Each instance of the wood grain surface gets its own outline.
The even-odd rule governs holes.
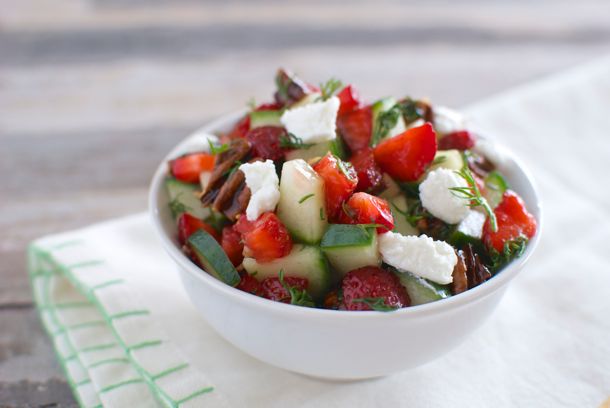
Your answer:
[[[369,100],[389,94],[427,96],[437,103],[460,107],[503,90],[610,52],[610,5],[606,0],[560,1],[497,1],[469,0],[461,2],[415,0],[407,2],[387,0],[368,1],[312,0],[285,1],[105,0],[0,0],[0,407],[50,406],[71,407],[75,404],[34,311],[25,269],[26,243],[39,236],[70,229],[145,209],[147,184],[158,161],[180,139],[211,118],[243,106],[252,96],[261,101],[270,98],[273,71],[279,66],[289,67],[316,83],[333,76],[355,84]]]

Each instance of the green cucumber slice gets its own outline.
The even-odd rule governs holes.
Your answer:
[[[243,265],[246,271],[260,281],[269,277],[278,277],[281,269],[286,277],[294,277],[305,278],[309,281],[307,291],[315,299],[321,299],[326,293],[335,280],[332,275],[326,258],[322,252],[318,247],[296,244],[287,256],[269,262],[261,263],[252,258],[244,258]]]
[[[431,166],[429,167],[428,172],[439,168],[444,168],[457,171],[461,170],[464,166],[463,158],[461,152],[455,149],[451,149],[449,150],[439,150],[436,154]]]
[[[318,243],[326,231],[328,223],[325,208],[324,182],[311,167],[302,158],[284,162],[280,182],[280,198],[277,211],[278,216],[294,238],[302,243],[313,244]]]
[[[213,276],[227,284],[234,287],[240,282],[239,274],[231,262],[222,248],[218,243],[210,234],[203,230],[199,230],[188,238],[188,244],[193,251],[196,257],[205,270]]]
[[[493,208],[497,207],[502,200],[503,193],[509,188],[507,183],[500,173],[496,171],[491,171],[487,176],[484,181],[486,189],[485,196],[490,206]]]
[[[198,184],[191,184],[182,182],[174,178],[167,178],[165,181],[165,185],[169,198],[169,206],[173,216],[176,220],[182,213],[186,212],[200,219],[204,219],[210,215],[210,209],[203,206],[196,194],[200,191]]]
[[[402,194],[388,200],[392,213],[394,221],[394,232],[397,232],[403,235],[419,235],[419,230],[415,227],[409,223],[406,216],[408,212],[408,202],[406,198]]]
[[[451,296],[449,289],[445,286],[433,284],[425,279],[414,275],[408,272],[398,272],[397,274],[401,283],[406,289],[411,301],[412,306],[428,303]]]
[[[381,264],[381,259],[378,249],[377,236],[375,228],[353,225],[336,224],[331,225],[321,241],[321,246],[322,250],[335,270],[339,272],[342,276],[348,272],[355,269],[366,266],[377,266]]]
[[[318,157],[322,157],[326,155],[329,151],[333,152],[333,144],[336,142],[335,141],[327,141],[314,144],[310,147],[291,150],[286,153],[286,160],[302,159],[306,161],[313,158]]]
[[[283,111],[279,110],[263,110],[261,111],[253,111],[249,113],[250,119],[250,128],[253,129],[258,127],[267,126],[282,126],[280,119],[282,115]]]

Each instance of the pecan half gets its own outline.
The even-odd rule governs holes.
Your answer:
[[[427,100],[424,99],[416,101],[416,104],[417,108],[425,122],[435,123],[434,122],[434,112],[432,106]]]
[[[469,154],[468,157],[468,166],[470,170],[480,177],[485,178],[489,173],[495,169],[495,166],[490,160],[483,156],[478,154]]]
[[[468,289],[468,280],[466,272],[466,264],[463,255],[463,251],[456,251],[457,258],[457,262],[455,266],[452,274],[453,280],[450,287],[452,294],[458,294],[463,292]]]
[[[243,213],[247,207],[251,194],[250,190],[245,183],[245,176],[243,172],[239,170],[234,171],[220,188],[216,197],[212,205],[213,209],[219,212],[223,212],[231,221],[235,221],[237,214]]]
[[[239,138],[232,140],[228,150],[218,155],[215,165],[206,188],[201,197],[201,200],[203,204],[208,206],[213,204],[217,199],[224,182],[231,171],[231,168],[244,159],[250,153],[250,146],[247,140]]]

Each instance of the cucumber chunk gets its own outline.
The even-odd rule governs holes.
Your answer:
[[[406,289],[411,301],[412,306],[428,303],[451,296],[450,292],[447,287],[433,284],[425,279],[414,275],[408,272],[403,273],[399,272],[397,274],[401,283]]]
[[[294,277],[305,278],[309,281],[307,291],[312,297],[319,300],[323,297],[334,281],[326,258],[320,249],[316,247],[298,244],[295,244],[289,254],[282,258],[276,259],[270,262],[260,263],[252,258],[244,258],[243,265],[246,271],[260,281],[269,277],[278,277],[281,269],[286,277]]]
[[[188,244],[193,251],[198,261],[208,273],[227,284],[231,286],[236,286],[240,281],[239,274],[231,262],[222,248],[212,236],[205,231],[200,229],[188,238]]]
[[[278,216],[294,238],[302,243],[313,244],[320,242],[327,228],[327,218],[325,208],[324,182],[311,167],[302,158],[284,162],[280,182],[280,198],[277,211]]]
[[[504,193],[508,187],[507,183],[500,173],[496,171],[491,171],[487,176],[484,181],[486,189],[485,193],[485,197],[492,209],[496,207],[502,201],[502,197]]]
[[[389,110],[397,104],[397,100],[391,97],[387,97],[380,100],[374,103],[371,108],[372,110],[372,118],[373,128],[375,128],[376,124],[381,113],[385,112]],[[399,115],[396,125],[391,129],[388,132],[383,138],[390,138],[402,133],[406,131],[407,129],[402,115]]]
[[[258,127],[267,126],[277,126],[281,127],[282,125],[280,121],[281,116],[283,112],[280,110],[263,110],[261,111],[253,111],[249,113],[250,119],[250,128],[253,129]]]
[[[168,178],[164,181],[169,198],[169,203],[170,209],[174,218],[178,218],[182,213],[186,212],[200,219],[204,219],[210,215],[210,209],[203,206],[196,194],[199,190],[199,186],[196,184],[191,184],[182,182],[174,178]]]
[[[403,195],[399,195],[395,197],[388,200],[392,213],[394,220],[394,232],[397,232],[403,235],[419,235],[419,230],[415,227],[410,224],[406,216],[408,212],[408,201]]]
[[[444,168],[457,171],[462,170],[464,163],[461,152],[455,149],[451,149],[449,150],[438,150],[434,158],[433,163],[429,168],[428,171],[431,171],[440,168]]]
[[[342,159],[342,160],[346,158],[345,148],[340,138],[337,138],[333,140],[317,143],[305,148],[291,150],[286,153],[286,160],[302,159],[307,161],[313,158],[326,156],[325,155],[329,152]]]
[[[333,268],[343,276],[348,272],[355,269],[366,266],[378,266],[381,262],[377,241],[377,236],[375,228],[368,228],[358,225],[350,225],[337,224],[331,225],[321,241],[321,247]]]

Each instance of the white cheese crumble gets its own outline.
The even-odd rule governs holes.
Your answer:
[[[470,210],[468,214],[460,223],[457,228],[457,230],[469,236],[477,238],[482,238],[482,232],[486,217],[483,213],[475,210]]]
[[[251,191],[251,196],[246,211],[246,216],[249,221],[254,221],[263,213],[269,211],[273,211],[277,205],[280,197],[279,186],[279,180],[272,160],[267,160],[264,162],[260,161],[242,164],[239,168],[245,175],[246,184]]]
[[[340,102],[338,98],[334,96],[325,101],[312,103],[285,111],[280,118],[281,123],[284,125],[287,131],[302,139],[306,143],[316,143],[336,139],[336,120]]]
[[[379,249],[384,262],[394,267],[403,272],[410,272],[415,275],[425,278],[440,284],[447,284],[453,282],[452,273],[457,261],[457,257],[452,246],[443,241],[435,241],[431,238],[425,235],[417,236],[405,236],[398,233],[389,232],[379,235]]]
[[[422,205],[426,209],[434,216],[449,224],[456,224],[463,220],[469,212],[468,201],[456,195],[449,189],[456,187],[468,187],[466,181],[452,170],[440,168],[430,172],[419,186],[420,197]]]
[[[218,143],[218,138],[214,135],[206,132],[198,131],[185,141],[181,149],[181,155],[186,154],[203,152],[208,153],[210,152],[210,142],[214,144]]]

